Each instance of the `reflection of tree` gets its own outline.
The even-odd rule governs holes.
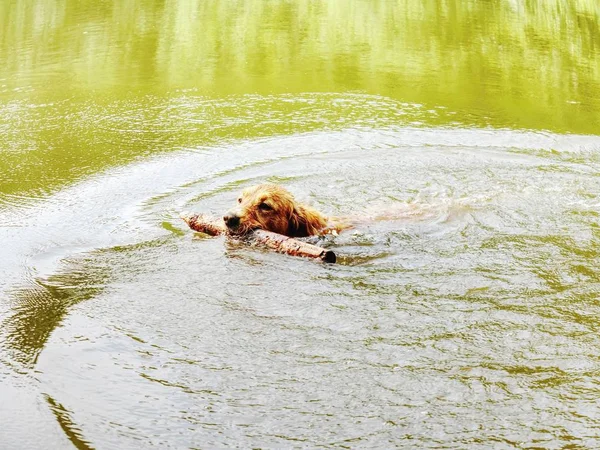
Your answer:
[[[487,91],[485,77],[496,77],[497,88],[504,96],[518,98],[525,94],[535,101],[577,97],[582,87],[597,87],[600,69],[596,61],[600,50],[600,11],[595,0],[579,0],[568,2],[562,0],[471,2],[456,0],[382,2],[356,1],[350,5],[336,0],[291,2],[248,1],[88,2],[39,0],[32,2],[3,2],[0,6],[0,53],[7,55],[5,70],[16,74],[49,64],[58,64],[62,70],[50,71],[48,75],[68,79],[72,82],[53,85],[52,89],[120,87],[123,94],[145,82],[159,88],[198,87],[205,93],[340,91],[350,89],[360,89],[405,97],[418,87],[421,95],[442,94],[445,83],[454,95],[461,86],[469,102],[481,102],[479,90]]]
[[[0,342],[4,342],[13,355],[14,359],[26,367],[32,367],[51,334],[63,320],[72,306],[84,300],[90,299],[102,290],[109,275],[109,266],[98,264],[93,258],[89,257],[80,261],[71,261],[67,264],[68,269],[44,279],[37,279],[33,285],[16,290],[13,294],[16,301],[13,314],[2,323],[0,329]]]
[[[58,423],[67,437],[75,447],[80,450],[90,450],[94,448],[83,435],[81,430],[77,424],[73,421],[71,412],[49,395],[45,396],[47,402],[56,418]]]

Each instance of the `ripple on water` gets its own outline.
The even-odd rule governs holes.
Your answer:
[[[388,128],[380,130],[357,129],[296,135],[178,153],[122,168],[62,190],[46,201],[6,210],[2,220],[11,239],[11,256],[1,266],[9,278],[1,288],[11,299],[3,314],[1,358],[23,368],[35,367],[41,390],[79,441],[100,446],[146,445],[279,447],[294,446],[362,446],[386,448],[398,444],[479,448],[566,444],[597,447],[597,400],[599,291],[598,138],[501,131]],[[222,238],[196,240],[177,217],[183,209],[218,214],[230,207],[241,188],[262,181],[282,182],[301,199],[331,214],[365,218],[354,230],[315,241],[338,252],[341,264],[326,265],[226,243]]]

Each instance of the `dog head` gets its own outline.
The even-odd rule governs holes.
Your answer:
[[[281,186],[273,184],[262,184],[245,189],[239,197],[237,206],[229,211],[223,218],[230,233],[238,235],[242,235],[256,229],[262,229],[293,237],[299,237],[317,234],[319,230],[326,226],[327,220],[318,212],[296,202],[292,194]]]

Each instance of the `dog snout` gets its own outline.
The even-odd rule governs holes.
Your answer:
[[[225,223],[228,228],[236,228],[239,226],[240,222],[240,217],[236,214],[232,212],[228,212],[223,218],[223,219]]]

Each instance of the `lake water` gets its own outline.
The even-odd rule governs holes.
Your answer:
[[[593,0],[498,1],[189,1],[146,2],[33,0],[0,4],[0,342],[0,449],[240,448],[600,448],[600,24],[600,5]],[[375,218],[339,235],[310,240],[337,252],[339,263],[330,266],[192,233],[178,217],[183,209],[220,215],[232,205],[242,188],[265,181],[283,184],[301,200],[331,215]]]

